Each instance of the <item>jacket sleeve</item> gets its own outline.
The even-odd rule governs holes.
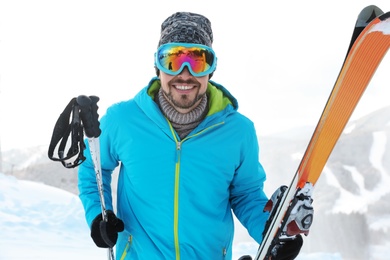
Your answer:
[[[241,163],[236,170],[230,189],[230,198],[231,206],[235,214],[238,219],[248,231],[252,238],[261,244],[262,238],[262,233],[264,229],[266,220],[268,219],[268,212],[263,212],[264,207],[268,200],[268,199],[263,190],[263,185],[266,178],[265,172],[259,161],[259,148],[256,133],[253,124],[250,130],[246,131],[242,139],[243,142],[241,150]]]
[[[79,196],[83,205],[87,222],[90,227],[92,222],[97,215],[102,213],[102,209],[101,204],[94,166],[91,158],[90,151],[87,139],[86,140],[86,148],[84,152],[86,159],[78,168],[78,180]],[[109,120],[109,116],[105,114],[100,121],[100,125],[102,132],[98,139],[100,144],[100,155],[102,171],[102,176],[104,195],[106,210],[113,210],[111,190],[111,175],[113,171],[119,164],[119,163],[110,151],[110,133],[113,129],[109,129],[112,124],[108,124]]]

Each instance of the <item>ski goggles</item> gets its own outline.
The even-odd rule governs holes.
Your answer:
[[[217,59],[215,54],[211,47],[199,44],[177,43],[168,43],[160,46],[155,54],[155,66],[161,71],[167,74],[172,75],[177,75],[181,73],[186,65],[188,69],[193,76],[198,77],[204,76],[209,74],[213,72],[216,68],[217,63]]]

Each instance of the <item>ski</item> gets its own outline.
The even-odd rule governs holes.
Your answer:
[[[272,259],[279,244],[288,239],[293,239],[296,234],[308,234],[313,217],[311,205],[311,196],[315,185],[334,147],[370,81],[390,46],[390,12],[384,13],[376,6],[372,5],[363,9],[358,16],[353,33],[349,48],[338,76],[327,102],[298,168],[289,186],[282,189],[277,195],[277,202],[270,210],[270,216],[263,234],[263,240],[258,249],[255,260]],[[307,215],[302,219],[292,217],[298,209],[307,211]]]

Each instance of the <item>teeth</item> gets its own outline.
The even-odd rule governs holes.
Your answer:
[[[182,90],[188,90],[194,88],[191,86],[176,86],[177,89]]]

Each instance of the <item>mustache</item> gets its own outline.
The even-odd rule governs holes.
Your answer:
[[[198,81],[192,78],[187,79],[185,80],[181,78],[174,78],[168,83],[171,84],[175,85],[180,84],[197,85],[199,86],[200,84]]]

